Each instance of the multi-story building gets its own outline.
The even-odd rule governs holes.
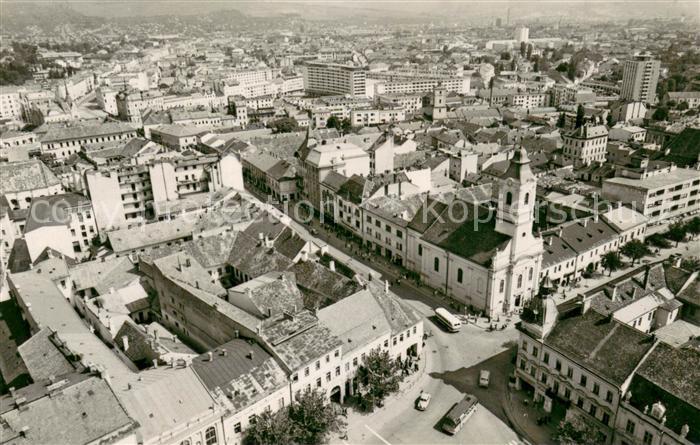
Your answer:
[[[353,127],[360,127],[377,125],[401,122],[406,120],[406,114],[404,109],[399,106],[386,106],[388,107],[374,108],[369,108],[353,109],[350,113],[350,119]]]
[[[158,90],[141,91],[137,90],[121,91],[116,96],[117,114],[121,120],[137,123],[140,123],[142,119],[142,112],[148,109],[155,110],[164,110],[164,98],[162,93]]]
[[[603,181],[602,195],[605,199],[624,202],[648,218],[652,223],[680,216],[697,211],[700,207],[700,174],[699,170],[679,168],[671,166],[668,173],[646,176],[642,178],[622,177],[611,178]]]
[[[700,107],[700,92],[696,91],[687,91],[685,92],[668,92],[664,98],[668,101],[673,101],[679,104],[683,103],[687,103],[689,108],[692,109]]]
[[[0,177],[2,177],[2,181],[0,181],[0,195],[4,196],[12,210],[21,210],[28,209],[33,199],[38,197],[56,195],[64,191],[60,181],[52,171],[41,161],[36,159],[24,161],[5,163],[0,163]]]
[[[171,149],[182,150],[195,147],[198,144],[199,136],[207,132],[206,131],[193,125],[169,125],[165,124],[150,129],[150,133],[151,139],[155,142],[163,145]]]
[[[189,196],[230,188],[243,191],[243,183],[241,165],[236,154],[227,154],[220,158],[216,156],[192,156],[161,159],[141,165],[133,165],[125,163],[102,167],[86,172],[87,188],[92,199],[97,225],[102,230],[120,228],[145,222],[157,216],[154,206],[176,202]]]
[[[438,87],[442,87],[448,92],[455,92],[459,94],[468,94],[470,89],[470,77],[422,76],[416,77],[404,75],[398,75],[390,72],[388,73],[369,73],[368,84],[371,89],[367,94],[372,96],[406,94],[427,93],[431,92]]]
[[[309,199],[315,209],[321,210],[321,198],[320,185],[332,170],[346,177],[354,175],[368,175],[370,171],[370,155],[360,147],[348,142],[329,140],[308,148],[308,138],[299,149],[300,168],[303,184],[302,194]]]
[[[546,106],[549,97],[547,93],[519,92],[508,95],[507,104],[510,106],[527,109],[538,108]]]
[[[630,380],[637,367],[654,347],[654,338],[614,319],[594,311],[587,302],[564,316],[551,299],[537,299],[531,301],[538,304],[534,317],[526,316],[519,326],[520,335],[515,375],[517,387],[534,392],[535,401],[542,402],[545,410],[551,413],[555,404],[565,407],[567,420],[575,416],[597,433],[596,442],[604,444],[612,444],[620,402],[630,388]]]
[[[389,104],[402,107],[407,113],[418,113],[422,108],[422,99],[423,95],[420,93],[414,93],[410,94],[387,94],[377,95],[376,98],[380,104],[384,105]]]
[[[105,142],[126,140],[137,136],[135,128],[131,124],[125,123],[113,122],[96,125],[83,125],[79,126],[55,128],[51,129],[41,137],[41,152],[51,156],[55,159],[62,160],[80,151],[83,145]]]
[[[22,108],[20,99],[20,95],[16,87],[3,86],[0,90],[0,118],[5,119],[19,119],[22,115]]]
[[[348,65],[332,64],[317,62],[307,62],[304,67],[304,86],[306,91],[311,92],[325,94],[337,94],[355,96],[366,96],[366,71],[364,68]]]
[[[622,83],[620,95],[621,99],[627,101],[633,101],[649,103],[656,103],[656,89],[658,81],[660,69],[660,61],[654,59],[649,55],[639,55],[632,59],[624,62],[623,69]]]
[[[589,165],[594,162],[604,163],[606,156],[606,150],[608,139],[608,131],[606,127],[602,125],[585,124],[570,133],[563,136],[563,156],[565,160],[573,162],[575,167]]]
[[[518,27],[515,31],[514,39],[515,39],[517,43],[519,43],[523,42],[528,43],[529,39],[529,28],[527,27]]]
[[[89,256],[92,239],[98,235],[97,228],[90,200],[81,195],[69,193],[36,198],[32,202],[24,229],[24,237],[30,258],[33,262],[43,253],[46,248],[50,248],[68,257],[80,259]]]

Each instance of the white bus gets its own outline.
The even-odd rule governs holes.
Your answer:
[[[435,311],[436,318],[451,332],[456,332],[460,330],[462,324],[460,320],[452,314],[443,308],[437,308]]]

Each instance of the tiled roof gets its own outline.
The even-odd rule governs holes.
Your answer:
[[[85,444],[118,439],[135,429],[137,425],[121,405],[107,382],[97,377],[92,377],[66,387],[50,396],[45,396],[28,402],[25,409],[0,410],[0,433],[3,443],[16,445],[45,444],[60,442],[68,444]],[[2,405],[7,406],[12,403],[11,399],[4,399]],[[29,427],[22,436],[20,433],[24,427]]]
[[[595,311],[589,310],[585,314],[566,317],[558,321],[554,328],[544,340],[544,344],[563,354],[567,357],[616,385],[621,385],[631,374],[653,344],[652,337],[622,323],[611,319]]]
[[[0,163],[0,195],[13,192],[28,191],[51,187],[60,184],[59,180],[49,168],[41,160],[29,160],[20,162],[4,163]]]
[[[74,367],[67,357],[71,352],[66,350],[60,340],[50,328],[43,328],[38,332],[18,347],[18,351],[24,362],[33,381],[38,383],[47,380],[51,377],[59,378],[64,375],[75,371],[77,367]]]
[[[287,385],[287,375],[271,356],[259,345],[255,342],[238,338],[224,344],[212,351],[212,360],[210,361],[206,353],[192,360],[192,367],[207,388],[213,393],[219,387],[238,411],[247,407]]]
[[[348,278],[337,272],[334,272],[317,262],[311,261],[300,261],[292,265],[289,270],[294,272],[297,284],[306,296],[305,301],[305,307],[322,307],[331,302],[336,302],[353,294],[360,289],[360,285],[354,280]],[[325,301],[321,300],[319,296],[323,297]]]
[[[81,207],[88,207],[91,211],[91,201],[84,196],[73,193],[68,193],[64,194],[38,197],[33,199],[25,226],[25,234],[39,228],[47,226],[68,226],[72,220],[71,209]]]
[[[87,138],[103,136],[131,132],[135,133],[135,129],[131,124],[120,122],[111,122],[98,125],[85,125],[50,129],[41,139],[42,143],[54,142],[67,140]]]

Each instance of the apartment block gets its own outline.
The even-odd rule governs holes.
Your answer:
[[[355,96],[366,96],[366,71],[364,68],[346,65],[321,63],[317,62],[307,62],[304,67],[304,86],[306,91],[324,94],[337,94]]]
[[[660,61],[654,59],[648,55],[640,55],[630,60],[626,60],[623,66],[622,85],[620,95],[620,99],[628,101],[636,101],[648,103],[656,103],[656,89],[658,81],[660,69]]]

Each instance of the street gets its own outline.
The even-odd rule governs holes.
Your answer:
[[[466,325],[457,333],[448,333],[432,321],[433,308],[422,302],[414,300],[415,296],[404,296],[411,305],[424,316],[425,330],[433,334],[426,341],[422,374],[403,383],[401,391],[388,399],[383,407],[370,414],[364,414],[350,411],[348,417],[347,439],[334,438],[331,443],[354,444],[434,444],[438,443],[497,444],[522,443],[517,435],[505,422],[505,415],[501,407],[507,392],[507,378],[510,368],[511,347],[519,335],[511,322],[506,330],[489,332],[482,326]],[[480,399],[480,407],[455,436],[447,435],[440,430],[440,422],[449,409],[462,398],[465,393],[472,393]],[[421,390],[429,393],[433,396],[427,411],[418,411],[414,407]],[[487,369],[492,373],[489,389],[479,388],[477,384],[478,374],[481,369]],[[401,289],[392,288],[393,292],[403,293]],[[482,362],[491,358],[490,362]]]

